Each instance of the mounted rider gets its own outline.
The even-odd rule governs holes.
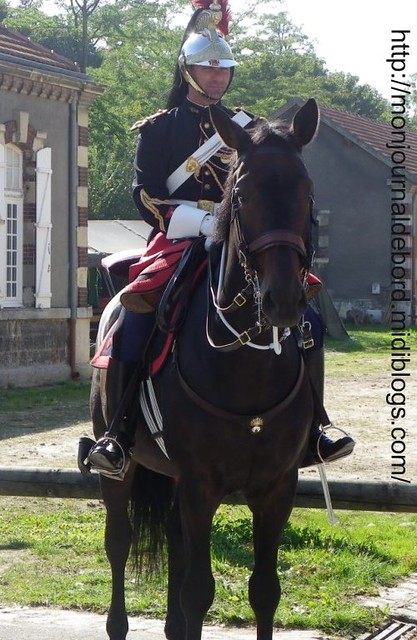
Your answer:
[[[154,306],[151,293],[160,291],[173,264],[192,238],[212,235],[214,216],[223,196],[223,187],[236,154],[219,141],[210,118],[208,106],[215,103],[242,126],[250,125],[252,117],[242,111],[234,112],[220,102],[232,82],[236,63],[227,40],[229,12],[226,2],[197,0],[197,8],[185,32],[166,109],[134,125],[139,134],[135,162],[133,197],[140,214],[152,227],[147,249],[140,261],[131,268],[131,283],[122,291],[120,299],[124,307],[123,320],[114,334],[106,381],[108,432],[89,450],[88,459],[90,466],[104,475],[121,480],[125,474],[134,442],[135,416],[120,404],[129,381],[133,375],[140,377],[138,362],[142,361],[148,340],[155,324]],[[355,442],[348,435],[334,442],[323,431],[317,420],[311,427],[311,462],[330,461],[351,454]],[[322,403],[324,379],[323,329],[310,307],[307,316],[313,327],[314,347],[306,350],[306,364],[318,396]]]

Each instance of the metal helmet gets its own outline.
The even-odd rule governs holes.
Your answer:
[[[194,33],[189,36],[182,47],[179,58],[179,64],[181,69],[186,66],[193,65],[228,68],[236,66],[232,51],[229,45],[223,37],[216,32],[212,33],[207,31],[207,33]]]
[[[233,77],[233,68],[237,65],[230,47],[225,38],[228,33],[228,24],[230,16],[227,0],[192,0],[198,10],[195,15],[191,32],[187,28],[188,35],[183,42],[178,60],[179,68],[184,79],[199,92],[206,95],[203,90],[194,79],[187,68],[191,65],[222,68],[231,68]],[[211,4],[207,5],[211,1]]]

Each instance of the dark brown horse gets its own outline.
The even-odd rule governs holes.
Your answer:
[[[200,640],[203,622],[215,594],[210,558],[210,533],[213,516],[226,495],[241,491],[253,515],[254,567],[249,583],[249,598],[257,620],[258,640],[272,639],[274,614],[281,595],[276,566],[280,535],[291,511],[296,490],[299,466],[305,454],[314,409],[311,389],[296,340],[287,328],[299,325],[307,304],[304,283],[309,264],[312,195],[313,186],[301,157],[301,148],[312,140],[319,122],[316,101],[310,100],[296,113],[291,128],[261,120],[250,135],[212,106],[213,123],[226,144],[237,150],[238,160],[229,177],[217,223],[215,242],[210,251],[210,276],[202,279],[190,303],[185,323],[178,335],[174,350],[162,372],[152,380],[151,394],[155,394],[162,418],[165,457],[139,413],[133,461],[123,482],[101,478],[102,493],[107,511],[105,544],[112,571],[113,587],[107,629],[111,640],[125,640],[128,629],[124,598],[124,571],[133,539],[140,542],[146,527],[141,516],[149,514],[146,542],[156,554],[160,534],[167,533],[169,581],[165,632],[168,640]],[[98,371],[93,378],[91,404],[95,437],[100,437],[106,429],[103,390]],[[132,522],[127,512],[131,500],[137,517]],[[143,482],[144,470],[155,483]],[[219,258],[221,242],[225,250]]]

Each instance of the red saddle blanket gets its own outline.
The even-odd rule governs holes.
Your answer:
[[[170,279],[174,273],[184,252],[190,245],[192,241],[188,239],[179,241],[168,240],[165,234],[160,232],[153,239],[142,256],[140,260],[130,265],[129,272],[129,284],[121,291],[121,302],[129,310],[140,313],[145,313],[154,310],[159,303],[160,297]]]
[[[174,274],[185,251],[191,244],[193,240],[171,241],[166,238],[165,234],[159,233],[149,245],[146,251],[139,260],[129,265],[129,278],[130,282],[120,293],[120,299],[126,309],[139,313],[146,313],[154,310],[158,305],[162,295],[169,281]],[[123,321],[124,310],[122,309],[119,315],[108,327],[101,343],[91,361],[92,366],[99,368],[107,368],[112,349],[113,335]],[[175,331],[169,331],[162,349],[151,366],[152,375],[156,374],[163,365],[170,349]],[[186,294],[190,294],[201,274],[206,261],[201,260],[192,279],[190,289]]]

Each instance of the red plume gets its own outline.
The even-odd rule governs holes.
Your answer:
[[[222,13],[222,18],[218,25],[217,24],[217,29],[226,37],[229,33],[229,25],[231,18],[231,11],[228,5],[228,0],[219,0],[218,5],[219,3]],[[192,4],[194,5],[195,9],[209,9],[211,4],[213,3],[213,0],[192,0]]]

